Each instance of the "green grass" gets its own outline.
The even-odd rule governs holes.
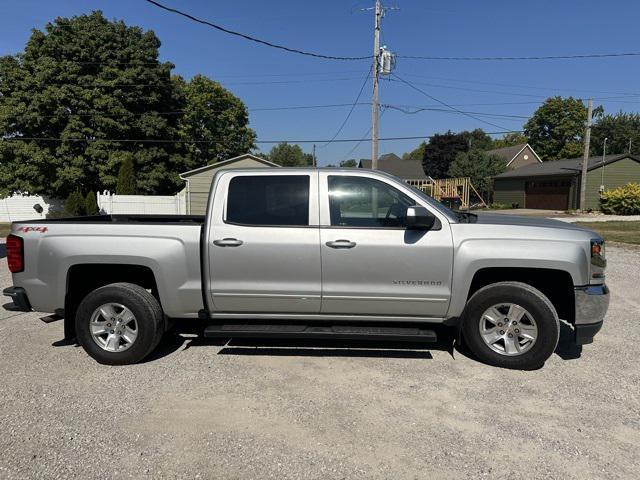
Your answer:
[[[10,231],[10,224],[8,223],[0,223],[0,238],[4,239],[9,233]]]
[[[576,225],[593,230],[600,234],[606,241],[620,242],[640,245],[640,221],[608,221],[606,222],[577,222]]]

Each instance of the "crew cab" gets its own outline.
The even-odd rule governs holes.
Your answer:
[[[596,233],[553,220],[451,211],[421,191],[386,173],[359,169],[280,168],[223,170],[213,178],[205,216],[129,216],[107,215],[13,223],[7,241],[8,264],[15,285],[2,292],[13,300],[4,307],[12,310],[49,312],[46,322],[64,317],[65,337],[76,340],[96,361],[110,365],[137,363],[154,350],[171,324],[190,321],[206,337],[259,337],[365,339],[436,341],[435,324],[451,326],[481,361],[506,368],[528,369],[541,367],[557,346],[561,320],[572,326],[577,344],[590,343],[601,327],[610,299],[605,280],[605,243]]]

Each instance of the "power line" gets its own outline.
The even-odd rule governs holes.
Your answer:
[[[241,82],[216,82],[223,86],[228,85],[257,85],[280,84],[312,83],[319,82],[348,81],[357,79],[360,77],[339,77],[335,78],[324,78],[318,79],[296,80],[259,81]],[[168,84],[170,81],[168,78],[166,82],[140,83],[120,84],[98,84],[94,83],[86,84],[80,84],[72,82],[46,82],[42,87],[51,85],[58,86],[71,86],[83,88],[111,88],[134,87],[150,87]]]
[[[115,113],[93,112],[80,113],[62,112],[55,114],[42,115],[37,112],[30,112],[28,111],[8,113],[4,116],[23,115],[33,114],[43,118],[72,117],[116,117],[158,115],[162,116],[181,115],[188,112],[185,110],[176,110],[174,111],[167,111],[163,112],[151,111],[139,113],[129,112]],[[328,108],[349,107],[355,104],[351,103],[343,103],[339,104],[303,105],[248,108],[248,112],[271,111],[279,111],[296,110],[315,109]],[[222,113],[228,111],[228,109],[215,110],[211,109],[206,113]],[[357,102],[355,106],[370,105],[368,102]]]
[[[365,76],[364,81],[359,91],[355,100],[351,106],[347,115],[342,123],[332,138],[327,142],[319,146],[319,148],[323,148],[333,142],[341,132],[348,121],[350,117],[358,103],[365,87],[369,80],[372,69],[371,67],[367,72]]]
[[[315,53],[302,50],[277,44],[254,37],[250,35],[239,32],[226,28],[203,19],[198,18],[190,14],[164,5],[154,0],[143,0],[163,10],[185,17],[195,22],[214,28],[228,34],[240,37],[247,40],[273,48],[283,50],[292,53],[318,58],[333,60],[354,61],[371,59],[372,56],[349,57],[345,56],[335,56]]]
[[[621,57],[633,57],[640,56],[640,52],[627,52],[623,53],[588,54],[568,55],[531,56],[502,56],[492,57],[488,56],[470,57],[436,56],[424,56],[398,55],[398,58],[424,60],[447,61],[517,61],[540,60],[573,59],[602,58]]]
[[[411,88],[415,90],[434,101],[435,101],[450,109],[458,112],[464,115],[481,122],[504,130],[508,130],[507,128],[487,121],[480,118],[471,114],[466,113],[449,104],[448,104],[429,94],[423,90],[415,86],[409,82],[401,78],[397,74],[391,73],[394,77]]]
[[[343,161],[348,160],[349,158],[362,143],[366,140],[368,140],[367,137],[371,133],[372,129],[372,126],[370,126],[367,131],[356,145],[344,156]],[[385,106],[383,105],[379,105],[382,109],[382,111],[380,115],[379,120],[381,120],[387,110]]]
[[[42,118],[75,117],[95,117],[116,118],[120,117],[153,115],[164,116],[181,115],[188,112],[185,110],[169,111],[127,112],[118,113],[90,112],[77,113],[65,112],[44,115],[31,111],[25,111],[0,114],[6,117],[21,115],[36,115]],[[498,117],[526,119],[530,117],[518,115],[471,111],[463,111],[459,112],[438,107],[437,105],[381,104],[380,107],[394,109],[406,114],[414,114],[424,111],[446,112]],[[312,109],[338,108],[356,106],[370,106],[371,102],[351,103],[296,105],[247,108],[248,112],[291,111]],[[490,102],[449,104],[454,107],[495,106],[528,105],[541,105],[544,101],[524,101],[520,102]],[[594,98],[594,100],[607,100],[614,103],[640,104],[640,101],[614,100],[618,98],[628,99],[632,97],[626,96],[621,97],[606,97]],[[229,109],[210,109],[207,113],[223,113]],[[581,98],[575,98],[579,100],[588,100]]]
[[[131,139],[91,138],[72,138],[36,137],[10,137],[0,139],[0,142],[7,141],[34,141],[86,143],[104,142],[109,143],[164,143],[187,144],[191,143],[200,144],[222,144],[222,141],[208,140],[184,139]],[[327,139],[286,139],[282,140],[257,140],[254,142],[258,144],[301,143],[318,143],[327,142]],[[421,135],[415,136],[387,137],[378,139],[381,141],[390,141],[424,139],[429,139],[433,136]],[[336,139],[332,141],[335,143],[347,143],[368,141],[372,138],[360,138],[358,139]],[[521,133],[521,130],[510,130],[506,129],[501,131],[487,132],[488,135],[501,135],[509,133]]]
[[[384,106],[391,109],[399,111],[406,114],[416,114],[425,111],[429,111],[459,114],[468,114],[489,117],[495,117],[513,120],[528,119],[528,116],[507,114],[489,113],[470,111],[456,111],[443,108],[421,107],[414,107],[406,108],[401,106],[385,104]]]
[[[435,88],[440,88],[456,90],[482,93],[486,93],[509,96],[514,96],[534,98],[545,98],[545,95],[536,94],[532,94],[513,92],[498,91],[477,89],[465,87],[448,85],[433,84],[429,83],[419,82],[413,82],[414,85],[418,85],[427,86]],[[398,81],[393,79],[388,79],[388,81]]]
[[[249,108],[249,111],[266,111],[289,110],[316,109],[321,108],[328,108],[345,107],[354,105],[357,106],[370,105],[370,102],[357,102],[355,103],[348,103],[316,105],[302,105],[294,106],[272,107],[253,108]]]
[[[443,77],[405,73],[404,76],[419,78],[441,80],[476,85],[487,85],[505,87],[510,87],[522,89],[527,89],[553,91],[565,91],[570,90],[576,92],[587,93],[591,94],[595,93],[602,94],[625,95],[636,95],[639,93],[633,92],[617,92],[597,90],[592,90],[561,87],[549,87],[529,85],[516,84],[493,82],[474,80],[466,80],[457,78]]]

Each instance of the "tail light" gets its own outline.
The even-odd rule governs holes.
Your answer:
[[[23,238],[13,235],[7,235],[6,243],[8,266],[11,273],[18,273],[24,271],[24,259]]]

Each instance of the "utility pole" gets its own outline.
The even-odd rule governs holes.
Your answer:
[[[316,152],[316,144],[313,144],[312,164],[313,167],[317,167]]]
[[[378,139],[379,129],[378,125],[379,111],[379,68],[380,64],[379,60],[380,50],[380,35],[381,23],[383,12],[380,0],[376,0],[375,4],[374,25],[374,36],[373,65],[372,69],[373,77],[372,114],[372,128],[371,159],[371,168],[375,171],[378,167]]]
[[[608,138],[606,136],[604,140],[604,141],[602,157],[601,176],[601,184],[599,190],[601,194],[604,190],[604,181],[605,165],[606,151]]]
[[[587,176],[589,155],[592,120],[592,107],[593,103],[591,97],[588,101],[588,107],[584,146],[584,150],[582,166],[580,196],[580,210],[585,211],[586,201]]]

